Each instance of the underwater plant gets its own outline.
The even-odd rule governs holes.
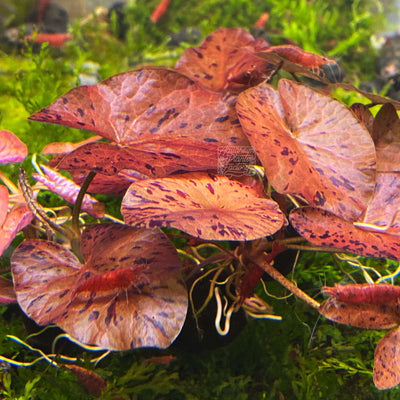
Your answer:
[[[363,256],[399,260],[399,133],[398,102],[359,90],[342,80],[341,70],[333,60],[305,51],[295,45],[271,46],[262,38],[254,39],[245,29],[220,27],[198,47],[186,48],[174,68],[145,67],[113,76],[99,84],[76,87],[30,117],[34,121],[53,123],[90,131],[99,136],[74,146],[53,145],[45,150],[59,153],[31,176],[39,182],[31,186],[22,168],[19,174],[20,191],[33,229],[11,254],[12,281],[0,286],[0,296],[17,302],[25,314],[40,325],[57,324],[73,341],[115,352],[143,347],[168,348],[183,328],[189,305],[199,331],[199,317],[212,298],[216,303],[215,328],[221,336],[228,334],[232,317],[241,310],[256,318],[282,319],[254,291],[265,272],[327,318],[350,325],[374,329],[388,329],[398,325],[398,287],[374,282],[364,286],[346,285],[323,289],[332,298],[320,304],[279,273],[278,257],[289,250],[347,252]],[[398,327],[377,346],[374,381],[379,390],[400,384],[400,370],[396,362],[388,363],[390,353],[398,354]],[[362,105],[345,106],[330,94],[338,87],[363,93],[374,105],[383,104],[375,117]],[[72,212],[65,207],[44,210],[35,197],[44,186],[72,204]],[[103,205],[85,192],[119,196],[122,219],[105,213]],[[192,296],[197,284],[209,280],[208,294],[199,309]],[[8,216],[6,201],[1,203],[0,217]],[[13,236],[27,224],[15,223]],[[72,180],[58,174],[58,170],[68,171]],[[361,322],[353,316],[360,313],[366,317]],[[17,157],[17,149],[7,151]],[[15,297],[10,294],[12,283]]]

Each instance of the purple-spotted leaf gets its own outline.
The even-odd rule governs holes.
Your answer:
[[[1,276],[0,277],[0,303],[17,303],[17,299],[16,294],[13,287],[13,282]]]
[[[400,382],[400,328],[396,328],[385,335],[379,342],[376,348],[375,352],[373,376],[374,383],[377,388],[381,390],[388,389],[398,385]]]
[[[48,167],[42,165],[40,166],[44,173],[44,174],[33,173],[32,175],[35,179],[43,184],[46,188],[55,193],[56,193],[69,202],[74,204],[81,188],[79,186],[69,179]],[[105,205],[86,193],[83,198],[81,209],[95,218],[103,218],[105,211]]]
[[[304,207],[293,210],[290,214],[290,222],[299,234],[315,245],[335,247],[339,250],[369,257],[384,257],[397,260],[400,260],[400,243],[399,236],[384,233],[368,231],[354,226],[353,223],[346,221],[326,211],[310,207]]]
[[[25,159],[28,153],[27,147],[16,135],[9,131],[5,130],[0,130],[0,164],[14,163],[21,162]]]
[[[324,287],[322,291],[331,297],[320,307],[320,313],[330,320],[343,324],[370,329],[389,329],[397,326],[400,322],[400,316],[397,309],[400,299],[400,287],[387,284],[351,284],[347,285],[336,285],[333,287]]]
[[[226,177],[203,173],[190,173],[154,180],[137,181],[131,185],[123,199],[121,211],[127,224],[139,227],[172,226],[186,232],[195,237],[210,240],[252,240],[273,234],[285,224],[285,219],[276,202],[271,199],[259,196],[257,190],[236,181],[230,180]]]
[[[79,87],[72,90],[47,107],[30,117],[34,120],[49,122],[90,130],[118,145],[108,149],[105,143],[93,143],[82,146],[63,159],[58,167],[68,169],[82,169],[84,164],[93,165],[93,169],[105,174],[118,173],[124,163],[129,163],[125,167],[154,177],[163,176],[177,170],[199,170],[216,169],[218,165],[218,152],[220,148],[250,146],[241,128],[235,109],[236,98],[219,93],[212,93],[205,90],[188,78],[177,72],[161,68],[151,67],[116,75],[97,85]]]
[[[270,74],[279,68],[279,61],[275,63],[258,56],[254,53],[261,52],[270,46],[262,39],[255,40],[251,34],[242,28],[220,28],[207,37],[199,47],[195,48],[189,48],[185,50],[176,64],[175,69],[188,76],[195,81],[200,83],[204,88],[214,91],[239,91],[251,86],[257,85],[267,78]]]
[[[386,103],[380,110],[376,116],[373,125],[373,137],[375,142],[377,158],[377,180],[376,189],[373,197],[369,204],[364,216],[362,222],[374,225],[388,227],[387,233],[400,234],[400,214],[397,213],[400,209],[400,121],[396,111],[392,104]]]
[[[283,79],[279,81],[278,91],[266,83],[247,90],[239,95],[237,106],[238,113],[242,126],[265,169],[269,181],[277,192],[294,194],[304,199],[312,206],[321,208],[349,220],[356,220],[366,208],[375,187],[376,177],[376,158],[374,144],[367,130],[347,107],[336,100],[301,84]]]
[[[16,249],[12,257],[12,270],[18,302],[25,313],[40,325],[55,323],[80,342],[95,345],[112,350],[123,350],[141,347],[168,347],[178,334],[185,319],[187,304],[187,293],[181,278],[181,263],[174,247],[163,233],[156,229],[148,230],[141,230],[118,224],[99,224],[88,227],[82,234],[81,249],[86,264],[80,264],[73,253],[57,243],[39,240],[25,241]]]

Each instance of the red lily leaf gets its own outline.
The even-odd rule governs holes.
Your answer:
[[[397,214],[400,209],[400,121],[393,105],[386,103],[379,111],[374,119],[372,133],[375,143],[377,159],[377,180],[376,189],[367,209],[362,222],[378,226],[388,227],[386,233],[400,234],[400,215]]]
[[[279,67],[279,63],[272,63],[254,54],[254,53],[263,51],[270,46],[262,39],[255,40],[253,36],[244,29],[240,28],[220,28],[207,37],[199,47],[195,48],[189,48],[185,50],[176,64],[175,69],[199,83],[207,89],[214,91],[240,91],[247,87],[256,85],[260,83],[268,77]]]
[[[25,159],[28,153],[27,147],[16,135],[9,131],[5,130],[0,130],[0,164],[14,163],[21,162]]]
[[[32,177],[33,177],[47,187],[51,191],[59,195],[70,203],[74,204],[81,188],[72,181],[55,171],[41,164],[40,168],[44,171],[45,175],[36,173],[32,173]],[[105,205],[101,203],[91,196],[85,193],[82,203],[82,210],[95,218],[103,218],[105,211]]]
[[[139,227],[171,226],[186,232],[195,237],[210,240],[251,240],[271,235],[281,228],[285,224],[285,219],[276,202],[271,199],[259,197],[257,190],[222,176],[217,176],[205,173],[190,173],[167,178],[153,180],[137,181],[131,185],[122,201],[121,211],[127,224]]]
[[[8,189],[4,185],[0,185],[0,226],[2,226],[6,219],[7,214],[8,212],[8,208],[9,194]]]
[[[17,303],[17,298],[14,289],[12,281],[1,276],[0,277],[0,303]]]
[[[96,135],[77,143],[67,142],[57,142],[51,143],[47,145],[43,148],[41,153],[44,154],[59,154],[68,153],[85,144],[90,143],[96,142],[103,138],[100,136]]]
[[[359,103],[355,103],[350,106],[350,109],[354,114],[358,120],[359,121],[366,127],[371,136],[372,136],[374,118],[371,112],[368,107],[367,107],[363,104]]]
[[[9,194],[7,188],[0,184],[0,255],[6,250],[19,231],[28,225],[33,220],[33,215],[25,203],[15,203],[12,207],[10,211],[8,211]]]
[[[96,193],[118,195],[122,196],[133,181],[132,179],[128,179],[124,175],[124,170],[121,170],[119,174],[117,175],[110,176],[97,173],[94,178],[91,182],[88,188],[88,193]],[[73,179],[78,185],[82,185],[86,178],[88,174],[88,170],[74,170],[70,172],[73,178]]]
[[[373,376],[374,383],[377,388],[381,390],[392,388],[400,383],[400,328],[396,328],[385,335],[379,342],[375,351],[375,358]]]
[[[279,80],[278,90],[267,84],[259,85],[240,94],[238,99],[237,108],[240,121],[264,168],[269,181],[278,193],[288,193],[297,195],[316,207],[322,208],[346,219],[355,220],[364,211],[375,188],[376,172],[376,160],[374,144],[367,130],[347,107],[331,97],[323,95],[308,87],[288,80]]]
[[[333,287],[324,287],[323,292],[331,296],[320,308],[320,313],[330,320],[340,323],[353,326],[370,329],[389,329],[397,326],[400,322],[400,316],[397,310],[397,305],[400,298],[400,287],[386,284],[350,284],[348,285],[336,285]]]
[[[63,366],[68,369],[74,373],[78,378],[81,383],[82,383],[92,396],[96,397],[100,397],[103,390],[106,389],[107,385],[106,381],[99,375],[93,371],[87,369],[80,366],[74,365],[73,364],[67,365],[67,364]]]
[[[318,209],[310,207],[304,207],[293,210],[290,215],[290,222],[299,234],[315,245],[326,246],[330,246],[348,252],[370,257],[384,257],[397,260],[400,260],[400,245],[399,236],[392,235],[387,233],[374,232],[361,229],[346,221],[328,212]]]
[[[94,165],[95,170],[104,174],[116,174],[126,162],[125,168],[136,170],[146,175],[161,176],[179,170],[217,169],[218,160],[218,149],[228,146],[250,146],[241,128],[235,109],[235,98],[221,94],[207,92],[188,78],[174,71],[154,67],[117,75],[97,85],[75,88],[48,107],[33,115],[30,119],[49,122],[91,130],[119,145],[112,148],[105,143],[96,143],[83,145],[66,157],[58,167],[70,170],[74,168],[85,169],[85,164]],[[110,166],[110,160],[115,164]]]
[[[178,334],[185,319],[187,304],[187,293],[181,278],[180,262],[179,257],[174,247],[163,233],[158,230],[140,230],[120,224],[99,224],[88,227],[82,234],[81,250],[86,263],[81,265],[73,253],[57,243],[39,240],[25,241],[16,249],[12,257],[12,270],[18,302],[25,313],[40,325],[52,323],[56,324],[82,343],[93,344],[112,350],[123,350],[148,346],[164,348],[169,346]]]

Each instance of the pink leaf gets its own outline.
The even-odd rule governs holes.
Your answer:
[[[5,130],[0,130],[0,164],[14,163],[18,162],[22,162],[26,157],[28,153],[27,147],[16,135],[9,131]]]
[[[150,346],[163,348],[168,347],[180,331],[186,315],[187,301],[187,293],[181,278],[180,261],[176,250],[163,233],[158,230],[140,230],[117,224],[96,224],[83,231],[81,247],[86,263],[82,266],[71,252],[57,243],[37,240],[33,241],[24,241],[15,251],[12,257],[12,270],[18,302],[25,313],[39,324],[55,323],[72,336],[83,343],[89,343],[113,350],[125,350],[133,348]]]
[[[35,179],[43,184],[51,191],[59,195],[70,203],[74,204],[80,190],[80,186],[79,186],[69,179],[48,167],[42,165],[40,166],[45,173],[45,176],[34,172],[32,175]],[[95,198],[85,193],[82,204],[82,210],[95,218],[104,218],[105,207],[104,204],[99,202]]]
[[[279,81],[278,91],[268,84],[263,84],[239,94],[237,106],[238,113],[242,126],[265,169],[269,182],[280,193],[294,194],[304,199],[312,206],[322,208],[346,219],[355,220],[365,209],[375,187],[376,171],[376,160],[374,144],[368,132],[363,125],[359,123],[350,110],[336,100],[321,94],[306,86],[283,79]]]
[[[285,219],[277,204],[272,199],[259,197],[257,190],[225,177],[204,173],[189,173],[161,179],[138,181],[132,184],[128,190],[122,202],[121,210],[126,223],[139,227],[170,226],[180,229],[196,237],[209,240],[251,240],[273,234],[284,225]]]

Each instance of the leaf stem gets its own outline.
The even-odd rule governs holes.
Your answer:
[[[273,267],[267,262],[263,260],[262,263],[258,264],[266,272],[273,278],[281,284],[296,296],[305,302],[312,307],[318,310],[321,304],[319,303],[304,292]]]

